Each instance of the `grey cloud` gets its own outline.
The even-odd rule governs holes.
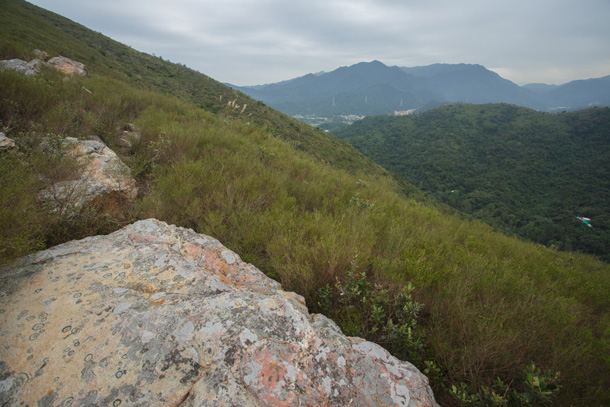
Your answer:
[[[391,65],[411,66],[443,62],[480,63],[519,83],[552,80],[561,82],[587,77],[607,75],[610,46],[610,3],[606,0],[536,0],[489,1],[485,0],[420,0],[416,1],[394,0],[214,0],[176,0],[169,2],[154,0],[107,0],[103,2],[87,2],[71,0],[33,0],[38,4],[145,52],[153,53],[190,66],[219,80],[242,85],[279,81],[308,73],[375,59]]]

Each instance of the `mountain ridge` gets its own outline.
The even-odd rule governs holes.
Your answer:
[[[427,110],[431,106],[455,102],[478,103],[510,103],[543,111],[576,110],[594,105],[610,106],[610,83],[603,78],[572,81],[562,85],[528,85],[520,86],[479,64],[434,64],[426,66],[408,67],[388,66],[377,60],[342,67],[316,75],[310,74],[282,82],[253,86],[231,86],[287,114],[295,116],[317,115],[326,117],[349,114],[361,115],[390,114],[397,110],[415,109],[419,111]],[[379,85],[384,85],[388,90],[384,93],[377,92],[376,98],[368,99],[369,94],[379,89]]]

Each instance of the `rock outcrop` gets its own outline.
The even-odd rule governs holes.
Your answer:
[[[0,68],[11,70],[21,73],[27,76],[35,75],[39,73],[42,65],[48,65],[68,75],[74,75],[87,76],[87,71],[85,65],[81,63],[62,56],[51,58],[46,63],[43,59],[49,56],[45,52],[38,50],[34,50],[34,53],[42,59],[34,59],[28,62],[20,59],[2,60],[0,62]]]
[[[344,337],[333,322],[323,316],[309,314],[301,296],[281,290],[280,286],[212,238],[154,220],[138,222],[112,234],[70,242],[22,259],[3,272],[0,282],[0,405],[7,406],[300,406],[437,406],[426,379],[411,363],[398,361],[378,345],[356,338]]]
[[[66,74],[71,75],[75,74],[77,75],[86,76],[87,72],[84,64],[62,56],[54,57],[48,60],[47,64]]]
[[[131,177],[129,168],[124,164],[116,154],[101,141],[93,140],[79,140],[68,136],[63,142],[64,146],[68,153],[74,155],[83,167],[77,179],[56,183],[42,192],[40,197],[56,210],[75,211],[95,201],[111,199],[124,199],[131,201],[137,197],[137,190],[135,180]]]
[[[29,76],[37,75],[40,70],[40,66],[42,62],[38,59],[35,59],[29,62],[19,59],[13,59],[9,60],[0,60],[0,68],[15,71],[24,75]]]

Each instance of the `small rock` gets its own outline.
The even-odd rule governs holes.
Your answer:
[[[16,145],[14,141],[11,139],[5,136],[4,132],[0,132],[0,151],[8,151],[14,149],[16,149]]]
[[[34,49],[33,52],[35,56],[39,59],[43,60],[43,61],[47,59],[48,58],[48,54],[44,51],[42,51],[38,49]]]

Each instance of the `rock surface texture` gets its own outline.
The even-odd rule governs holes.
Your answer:
[[[5,151],[16,149],[16,145],[14,141],[10,138],[6,137],[6,135],[2,132],[0,132],[0,152]]]
[[[397,360],[376,344],[343,336],[335,324],[322,315],[309,315],[301,296],[282,291],[280,286],[212,238],[154,220],[138,222],[112,234],[70,242],[25,258],[3,271],[0,285],[0,406],[322,406],[436,406],[426,378],[410,363]]]
[[[66,74],[70,75],[74,74],[84,76],[88,75],[84,64],[62,56],[58,57],[54,57],[48,60],[47,64],[53,67]]]
[[[41,199],[48,202],[57,210],[75,211],[97,200],[104,199],[126,199],[130,201],[136,198],[137,194],[136,181],[131,177],[129,168],[124,164],[116,154],[101,141],[89,140],[82,141],[75,138],[67,137],[63,142],[65,149],[77,158],[84,168],[75,180],[58,182],[41,193]]]
[[[45,62],[41,59],[34,59],[29,62],[20,59],[0,60],[0,68],[16,71],[27,76],[37,75],[40,71],[42,65],[48,65],[68,75],[74,75],[87,76],[87,71],[85,65],[81,63],[68,58],[66,57],[61,56],[52,58]],[[34,50],[34,52],[37,56],[45,58],[48,56],[44,51]]]
[[[42,63],[39,59],[35,59],[29,62],[19,59],[12,59],[10,60],[4,60],[0,61],[0,68],[15,71],[24,75],[29,76],[37,75],[40,70],[40,64]]]

